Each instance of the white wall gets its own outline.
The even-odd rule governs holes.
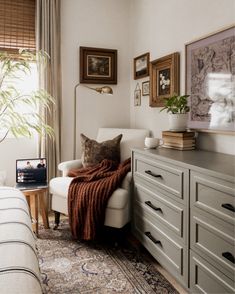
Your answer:
[[[73,90],[74,86],[79,80],[79,46],[83,46],[114,49],[118,50],[118,85],[111,85],[114,91],[114,96],[109,96],[99,95],[92,91],[81,87],[77,89],[78,104],[77,109],[77,129],[78,139],[77,144],[78,155],[80,148],[80,143],[79,134],[83,132],[92,138],[95,138],[99,127],[129,127],[130,123],[129,117],[130,117],[129,95],[130,91],[130,70],[129,66],[130,60],[129,47],[130,49],[129,36],[129,1],[125,0],[67,0],[62,2],[61,13],[62,11],[62,72],[63,87],[62,120],[62,159],[67,160],[72,158],[73,137]]]
[[[235,0],[229,0],[154,0],[131,0],[131,33],[132,39],[131,46],[131,55],[134,57],[146,52],[150,51],[150,59],[153,60],[177,51],[180,52],[181,57],[180,67],[180,84],[181,93],[185,93],[184,85],[185,75],[185,65],[184,44],[192,40],[211,33],[235,22]],[[133,98],[134,91],[137,81],[131,81],[131,127],[146,128],[151,130],[154,136],[161,137],[161,131],[168,129],[168,119],[166,113],[159,113],[160,108],[153,108],[149,107],[149,97],[142,97],[142,105],[139,107],[134,107]],[[198,140],[198,144],[200,148],[225,153],[235,154],[235,136],[222,135],[216,134],[204,134],[200,133]],[[141,86],[142,80],[138,80]]]
[[[16,159],[27,158],[33,158],[37,157],[37,140],[35,139],[31,139],[21,138],[23,139],[8,138],[0,144],[0,171],[2,171],[6,172],[7,179],[6,180],[6,185],[10,186],[14,186],[16,177],[15,175],[16,165]]]

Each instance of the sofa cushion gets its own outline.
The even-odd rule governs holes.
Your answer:
[[[83,168],[84,167],[86,167],[93,166],[99,163],[103,160],[106,159],[115,161],[120,162],[120,142],[122,138],[122,134],[119,135],[111,140],[110,139],[99,143],[99,142],[96,141],[87,137],[83,134],[81,134],[82,159]]]
[[[8,187],[0,187],[0,268],[0,290],[1,294],[14,293],[23,293],[27,294],[32,293],[42,293],[40,281],[40,274],[35,242],[35,237],[32,231],[32,226],[27,202],[24,195],[19,190]]]
[[[5,223],[4,225],[0,225],[0,244],[4,242],[23,242],[29,245],[35,250],[36,250],[35,239],[35,237],[31,229],[27,226],[21,223]]]
[[[9,271],[5,271],[0,273],[0,284],[1,294],[8,294],[12,293],[17,294],[42,294],[42,290],[40,284],[38,280],[34,275],[29,272],[24,271],[20,270],[13,270]]]
[[[30,272],[36,276],[39,280],[40,278],[40,273],[38,265],[38,261],[36,253],[34,249],[30,246],[29,245],[22,242],[7,242],[5,243],[1,243],[0,246],[0,257],[1,255],[0,264],[0,272],[12,270],[17,269],[24,269],[29,272]]]

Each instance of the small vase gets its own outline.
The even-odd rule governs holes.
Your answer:
[[[169,127],[170,131],[177,131],[175,132],[185,131],[187,127],[188,115],[188,113],[182,114],[184,113],[179,113],[175,114],[169,114]]]

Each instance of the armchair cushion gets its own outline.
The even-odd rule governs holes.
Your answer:
[[[102,160],[106,159],[113,160],[119,162],[120,162],[120,142],[122,137],[122,133],[114,138],[115,139],[110,140],[110,139],[99,143],[99,142],[96,141],[87,137],[83,134],[81,134],[82,156],[82,163],[84,167],[88,167],[93,166],[100,163]]]
[[[71,177],[56,177],[51,180],[49,185],[50,191],[50,193],[54,195],[54,197],[52,197],[52,206],[54,210],[59,211],[66,214],[68,213],[68,202],[67,204],[68,198],[68,192],[69,186],[71,182],[74,179]],[[110,197],[108,202],[107,207],[115,210],[119,210],[124,208],[127,204],[129,197],[128,195],[131,177],[131,172],[129,172],[124,179],[120,187],[116,190],[114,192],[111,197]]]
[[[71,182],[74,179],[71,177],[57,177],[52,179],[51,180],[49,185],[50,189],[50,193],[53,194],[57,195],[61,197],[67,197],[69,186]],[[120,187],[121,188],[126,190],[129,191],[131,179],[131,172],[129,172],[124,179]]]

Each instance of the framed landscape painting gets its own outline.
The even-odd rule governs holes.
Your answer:
[[[190,117],[188,127],[192,129],[196,129],[200,131],[231,132],[234,134],[235,128],[235,25],[189,43],[185,45],[186,57],[186,87],[185,92],[190,95]]]
[[[134,59],[134,78],[135,80],[138,79],[149,76],[149,63],[150,55],[149,53],[145,53],[145,54],[139,56],[135,58]]]
[[[179,65],[180,56],[178,52],[174,53],[155,60],[150,63],[150,87],[151,85],[150,94],[150,107],[164,107],[164,99],[173,96],[174,94],[179,95]]]
[[[117,84],[117,50],[112,49],[108,49],[88,47],[80,47],[80,83],[84,83],[107,84]]]

